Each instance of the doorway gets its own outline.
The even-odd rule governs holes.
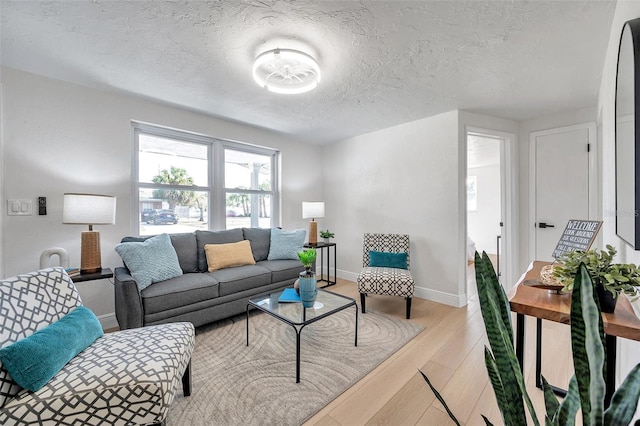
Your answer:
[[[513,194],[516,188],[515,176],[512,170],[514,159],[514,142],[515,138],[513,134],[478,128],[467,128],[466,134],[467,148],[467,296],[472,297],[477,293],[473,263],[473,258],[475,251],[479,253],[486,252],[492,260],[501,284],[507,290],[513,285],[511,274],[512,264],[517,258],[512,237],[515,233],[516,222],[512,204]]]

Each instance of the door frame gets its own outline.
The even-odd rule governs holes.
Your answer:
[[[465,160],[467,153],[467,138],[470,133],[502,139],[500,151],[501,187],[501,208],[504,224],[502,232],[503,236],[502,246],[504,253],[509,253],[505,262],[501,262],[501,283],[507,292],[514,285],[516,276],[513,276],[518,260],[518,205],[517,201],[518,179],[515,169],[517,162],[517,144],[516,134],[512,133],[473,126],[465,126]],[[467,209],[465,195],[465,233],[468,234]],[[465,248],[465,272],[467,263],[466,252]],[[465,178],[469,169],[465,168]]]
[[[536,137],[584,129],[588,130],[588,143],[590,146],[588,153],[588,192],[589,196],[588,205],[588,220],[596,220],[597,216],[597,193],[598,171],[597,163],[598,143],[595,122],[587,122],[580,124],[555,128],[539,131],[531,132],[529,138],[529,207],[528,211],[529,237],[529,252],[527,258],[532,262],[536,252],[536,225],[537,221],[536,214],[537,207],[536,196]]]

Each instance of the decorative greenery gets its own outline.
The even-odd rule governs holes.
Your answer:
[[[581,263],[584,264],[594,284],[602,286],[616,297],[622,293],[635,297],[640,296],[640,269],[634,264],[623,264],[611,263],[617,252],[611,245],[607,245],[606,250],[572,251],[559,258],[559,263],[554,266],[553,276],[564,286],[563,290],[572,291],[575,277]]]
[[[605,339],[602,318],[590,272],[584,264],[579,264],[574,279],[571,306],[571,333],[572,351],[575,374],[570,380],[566,397],[560,403],[546,380],[542,378],[546,412],[544,426],[574,426],[577,413],[581,409],[584,425],[628,425],[633,418],[640,396],[640,364],[636,365],[615,392],[608,408],[604,410],[605,386]],[[539,426],[539,421],[525,387],[521,370],[515,353],[510,311],[507,297],[495,274],[491,261],[484,252],[481,258],[476,251],[475,257],[476,279],[480,304],[490,349],[485,346],[485,363],[503,420],[505,425],[527,425],[525,405],[534,425]],[[439,397],[450,417],[455,423],[459,423],[443,399]],[[483,416],[486,425],[493,424]],[[438,394],[425,377],[430,387]]]
[[[307,271],[309,271],[316,260],[317,254],[316,250],[312,248],[301,251],[297,253],[297,254],[300,261],[303,265]]]
[[[334,233],[330,232],[327,228],[327,230],[321,230],[320,233],[320,237],[323,238],[333,238],[335,237]]]

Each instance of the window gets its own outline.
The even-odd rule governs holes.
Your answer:
[[[192,232],[197,229],[227,229],[243,227],[274,227],[272,220],[278,197],[276,179],[277,151],[139,123],[134,123],[134,174],[137,178],[133,195],[135,233],[142,235],[152,235],[162,233]]]

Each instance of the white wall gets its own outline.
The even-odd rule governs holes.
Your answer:
[[[320,157],[320,148],[279,134],[217,119],[200,114],[126,95],[96,90],[45,78],[7,68],[2,68],[4,150],[2,160],[4,179],[4,198],[27,198],[36,203],[38,196],[47,196],[48,214],[22,217],[6,216],[6,202],[2,199],[2,234],[4,277],[38,269],[40,252],[48,248],[59,246],[68,250],[71,264],[79,264],[80,233],[85,227],[62,224],[62,193],[67,192],[105,193],[117,196],[116,226],[97,226],[101,234],[103,266],[112,268],[123,264],[113,249],[122,237],[131,234],[130,197],[132,189],[132,142],[131,119],[201,133],[219,138],[235,140],[278,149],[282,152],[281,182],[282,188],[282,225],[289,228],[307,228],[307,222],[301,218],[301,203],[303,199],[321,199],[323,190],[320,167],[309,167],[309,158]],[[105,322],[113,321],[114,303],[113,286],[106,280],[82,283],[78,285],[84,303]]]
[[[500,164],[478,167],[471,167],[467,169],[468,176],[476,176],[477,182],[477,210],[474,211],[468,210],[468,233],[470,238],[475,242],[477,251],[480,253],[485,250],[488,253],[496,254],[496,238],[501,232],[499,223],[501,218],[501,197]]]
[[[603,244],[611,244],[618,249],[617,261],[624,262],[640,263],[640,252],[633,249],[616,236],[615,231],[615,161],[615,81],[618,45],[624,21],[640,17],[640,2],[633,2],[619,1],[614,15],[607,54],[604,66],[599,98],[599,109],[602,119],[602,174],[603,196],[602,204],[604,221],[601,231],[603,235]],[[618,383],[624,378],[633,367],[640,362],[640,342],[631,341],[626,339],[618,339]],[[640,302],[636,302],[637,313],[640,313]],[[640,408],[636,413],[636,418],[640,418]]]
[[[407,233],[411,239],[411,266],[416,282],[416,296],[456,306],[465,303],[464,294],[459,293],[459,267],[461,246],[465,230],[460,227],[461,205],[459,201],[459,189],[465,185],[460,180],[460,141],[458,135],[458,111],[453,111],[334,143],[323,148],[325,217],[319,226],[335,231],[339,260],[339,276],[354,280],[362,267],[362,241],[364,232]]]

